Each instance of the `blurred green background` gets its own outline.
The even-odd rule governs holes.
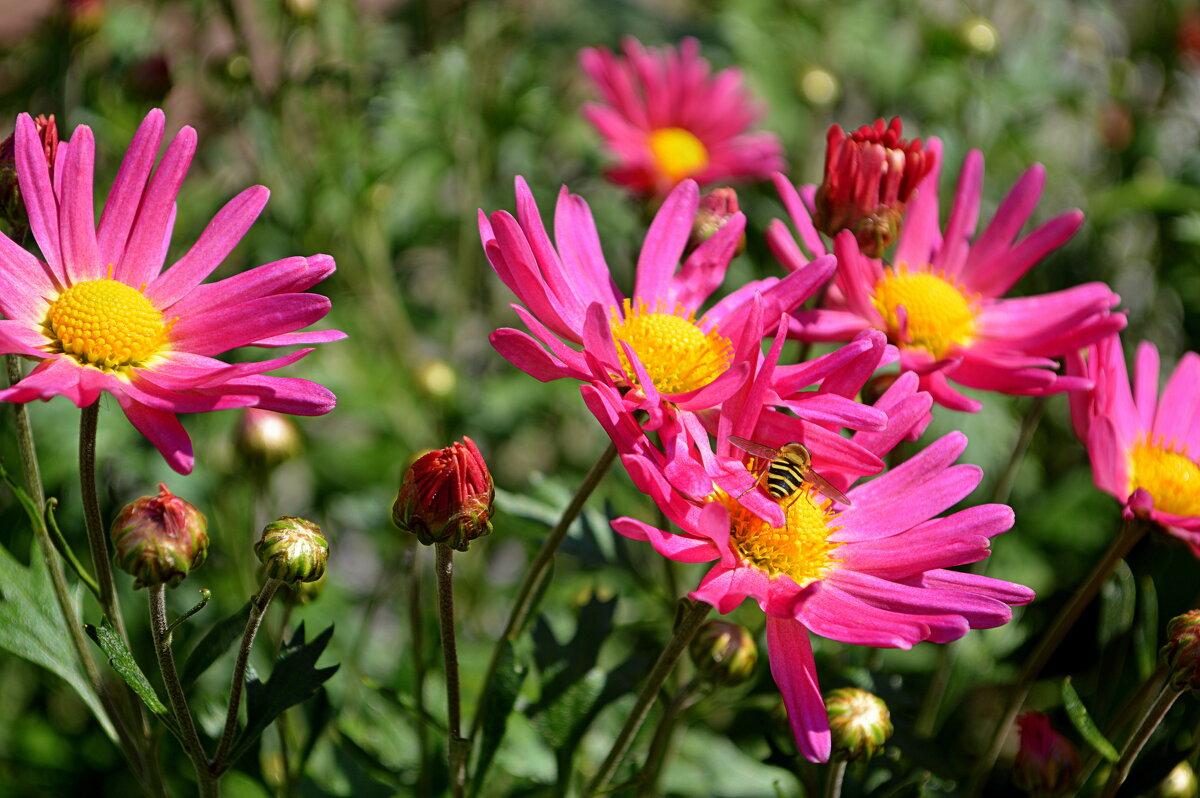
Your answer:
[[[205,0],[58,3],[6,0],[0,11],[0,128],[22,111],[56,114],[61,134],[87,123],[97,135],[97,199],[103,198],[136,125],[152,106],[166,109],[169,135],[186,123],[199,130],[199,151],[181,195],[170,259],[184,253],[217,209],[243,187],[261,182],[273,192],[265,212],[217,277],[293,254],[330,253],[339,271],[316,288],[334,300],[328,324],[350,334],[286,372],[323,382],[339,396],[338,409],[323,418],[299,419],[305,453],[268,473],[255,470],[232,446],[238,412],[187,416],[198,465],[188,478],[172,473],[105,397],[101,419],[101,490],[106,516],[162,481],[210,515],[210,561],[170,596],[173,613],[187,609],[202,586],[216,596],[193,629],[234,612],[257,586],[252,545],[265,521],[285,513],[320,522],[332,545],[328,583],[319,601],[289,613],[288,627],[303,619],[311,634],[338,622],[325,662],[343,664],[324,695],[291,716],[298,741],[314,740],[300,795],[433,795],[444,786],[438,732],[428,736],[433,770],[421,784],[415,686],[426,669],[424,705],[437,718],[444,713],[429,557],[390,527],[389,507],[411,454],[469,434],[486,454],[501,493],[495,533],[458,558],[460,645],[468,717],[523,566],[606,441],[570,383],[537,384],[493,353],[486,336],[498,326],[516,326],[509,291],[493,276],[479,245],[475,210],[513,209],[513,175],[525,175],[547,215],[561,183],[591,203],[612,271],[627,291],[647,217],[635,201],[599,177],[606,158],[577,110],[592,94],[576,63],[578,49],[633,35],[652,46],[695,35],[715,67],[738,65],[767,111],[761,126],[781,136],[794,182],[819,181],[826,127],[902,115],[907,133],[944,141],[943,214],[964,152],[978,147],[986,156],[984,219],[1028,164],[1044,163],[1048,182],[1035,221],[1077,206],[1087,214],[1081,233],[1018,283],[1017,293],[1038,293],[1103,279],[1120,294],[1129,317],[1126,347],[1152,339],[1170,364],[1200,339],[1200,10],[1193,3],[1010,2],[757,0],[582,3],[573,1]],[[994,685],[1013,675],[1026,646],[1107,545],[1120,522],[1115,501],[1094,491],[1085,454],[1071,433],[1065,398],[1052,399],[1015,484],[1016,530],[998,539],[989,573],[1032,585],[1041,599],[1006,628],[968,636],[933,741],[912,735],[912,722],[937,654],[928,643],[911,652],[877,652],[824,642],[818,649],[823,687],[872,686],[891,703],[898,731],[890,756],[850,776],[860,795],[954,794],[998,706]],[[606,513],[654,520],[653,505],[614,471],[560,556],[536,650],[570,639],[588,601],[613,601],[612,634],[587,666],[604,675],[631,654],[652,657],[668,633],[675,597],[693,586],[702,570],[668,570],[649,549],[618,540],[607,530]],[[1050,667],[1032,701],[1057,706],[1055,676],[1069,672],[1101,720],[1148,667],[1167,617],[1197,604],[1196,564],[1184,548],[1162,540],[1140,548]],[[6,653],[0,656],[0,795],[128,795],[135,788],[117,752],[63,681]],[[754,684],[707,699],[691,721],[662,787],[670,795],[801,795],[818,770],[795,764],[787,734],[768,722],[778,702],[763,652]],[[484,794],[555,795],[555,740],[536,714],[540,679],[530,678]],[[77,411],[63,399],[31,408],[42,465],[69,541],[85,551],[75,472]],[[963,428],[972,440],[965,458],[989,475],[968,504],[987,500],[1031,402],[989,395],[979,416],[940,412],[930,434]],[[732,265],[728,285],[780,272],[761,239],[767,222],[784,214],[771,186],[738,187],[749,221],[749,249]],[[268,731],[261,752],[244,760],[225,786],[229,796],[272,795],[279,768],[277,737]],[[621,720],[628,695],[598,715],[574,760],[591,773]],[[225,660],[206,676],[193,704],[207,732],[220,724],[230,664]],[[9,492],[0,492],[0,543],[25,560],[32,537]],[[144,598],[118,575],[134,638],[146,644]],[[1170,715],[1166,751],[1185,750],[1196,741],[1185,707]],[[163,745],[165,768],[182,795],[190,788],[187,761],[168,738]],[[264,670],[285,619],[274,607],[254,661]],[[1150,785],[1183,755],[1169,753],[1138,776]],[[11,422],[5,414],[0,453],[16,464]],[[760,612],[736,615],[761,637]],[[409,616],[422,617],[423,641],[413,641]],[[183,630],[176,645],[185,652],[197,632]],[[1001,771],[994,794],[1011,789]]]

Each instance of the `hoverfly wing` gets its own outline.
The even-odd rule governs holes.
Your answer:
[[[726,439],[736,447],[756,457],[766,460],[773,460],[777,458],[779,454],[778,450],[755,442],[738,436],[730,435]]]
[[[822,494],[838,503],[848,507],[853,507],[853,502],[842,492],[830,484],[825,478],[810,468],[810,469],[803,474],[805,480],[813,485]]]

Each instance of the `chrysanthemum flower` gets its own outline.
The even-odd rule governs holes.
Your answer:
[[[890,263],[863,255],[852,233],[841,232],[833,242],[840,269],[823,308],[796,312],[793,335],[809,341],[846,340],[865,328],[881,329],[900,350],[900,368],[918,373],[922,389],[930,392],[938,403],[956,410],[976,412],[982,404],[956,391],[948,381],[972,388],[1022,395],[1039,395],[1087,387],[1085,379],[1056,374],[1056,359],[1124,328],[1125,316],[1109,312],[1120,300],[1104,283],[1091,283],[1044,295],[1006,299],[1002,296],[1040,259],[1070,238],[1083,220],[1080,211],[1069,211],[1047,222],[1022,239],[1016,239],[1041,194],[1046,174],[1040,164],[1028,169],[1003,201],[986,230],[972,241],[978,216],[983,168],[983,156],[976,150],[967,155],[944,234],[939,231],[937,190],[942,147],[936,138],[929,140],[927,151],[938,163],[922,182],[904,215],[898,244]],[[817,256],[826,249],[812,222],[815,187],[805,187],[800,193],[780,174],[775,182],[804,245]],[[792,271],[804,267],[808,260],[782,223],[775,221],[768,230],[768,240],[784,267]]]
[[[772,674],[780,687],[799,749],[811,761],[827,761],[831,749],[828,721],[817,678],[808,632],[845,643],[908,649],[920,641],[949,642],[972,628],[992,628],[1011,620],[1010,606],[1030,602],[1034,593],[1023,586],[948,568],[981,560],[989,554],[989,539],[1011,527],[1014,513],[1005,505],[983,505],[936,517],[972,492],[983,475],[977,466],[953,464],[968,442],[960,432],[950,433],[901,465],[857,487],[849,487],[853,479],[828,462],[813,467],[835,486],[846,489],[853,507],[840,506],[806,488],[781,504],[774,522],[749,502],[760,490],[739,499],[727,479],[713,478],[708,496],[693,499],[672,490],[659,458],[649,454],[618,406],[596,386],[584,386],[591,407],[616,433],[624,462],[638,486],[649,494],[681,532],[672,533],[629,517],[614,520],[613,529],[632,539],[648,541],[660,553],[679,562],[716,562],[690,597],[728,613],[750,596],[767,615],[767,638]],[[874,406],[889,416],[885,430],[855,433],[853,443],[880,457],[926,419],[932,399],[916,389],[917,377],[908,372],[900,376]],[[754,473],[767,465],[722,456],[719,466],[723,474],[737,474],[739,487],[754,483]],[[760,429],[758,438],[775,447],[784,444]],[[718,452],[731,454],[727,439],[718,439]]]
[[[650,226],[638,260],[634,293],[627,298],[615,285],[601,251],[600,240],[586,201],[561,189],[555,213],[556,248],[545,231],[535,201],[523,179],[516,178],[517,218],[505,211],[478,215],[484,250],[495,271],[522,303],[513,308],[533,335],[507,328],[495,331],[490,338],[497,351],[519,369],[542,381],[566,378],[610,382],[625,389],[625,402],[648,413],[647,429],[658,429],[665,413],[694,411],[715,406],[736,390],[747,376],[748,367],[735,363],[736,353],[756,350],[764,334],[764,318],[773,326],[778,317],[803,303],[834,271],[833,257],[817,259],[808,269],[783,278],[748,282],[697,316],[713,292],[719,287],[746,225],[739,211],[680,265],[700,202],[696,182],[687,179],[669,194]]]
[[[605,48],[586,48],[580,52],[580,63],[595,85],[604,103],[587,103],[582,112],[603,137],[617,161],[608,174],[613,181],[642,193],[663,196],[684,179],[692,178],[702,185],[741,179],[765,178],[783,167],[781,143],[773,133],[745,131],[762,115],[743,86],[741,71],[731,67],[711,76],[709,63],[699,55],[700,45],[695,39],[684,38],[677,51],[671,47],[648,50],[630,36],[623,40],[624,59]]]
[[[1141,516],[1152,520],[1187,542],[1200,557],[1200,356],[1189,351],[1180,360],[1159,397],[1159,355],[1153,344],[1144,341],[1138,348],[1132,387],[1119,337],[1112,336],[1088,348],[1086,359],[1077,352],[1067,358],[1068,373],[1084,376],[1095,385],[1091,390],[1071,394],[1072,417],[1077,435],[1087,446],[1097,487],[1123,503],[1126,517]]]
[[[335,397],[326,388],[303,379],[266,376],[265,372],[294,363],[313,349],[307,348],[274,360],[229,364],[213,356],[243,346],[273,347],[331,341],[345,336],[336,330],[296,332],[328,314],[328,298],[303,292],[335,270],[333,259],[326,255],[287,258],[214,283],[202,284],[237,244],[267,202],[268,190],[258,186],[243,191],[219,212],[189,251],[164,271],[175,214],[175,200],[197,144],[194,129],[184,126],[154,168],[165,125],[163,112],[154,109],[141,124],[122,163],[97,226],[93,206],[94,139],[89,127],[79,126],[68,142],[60,142],[51,180],[46,154],[29,114],[19,115],[15,133],[18,176],[31,230],[44,260],[40,260],[0,234],[0,353],[20,354],[39,363],[22,381],[0,393],[0,400],[22,402],[65,396],[81,408],[96,403],[102,391],[113,394],[133,426],[152,442],[176,472],[190,473],[194,461],[190,441],[176,414],[252,406],[298,415],[318,415],[333,409]]]

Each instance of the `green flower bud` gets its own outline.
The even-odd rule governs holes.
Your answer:
[[[406,471],[392,509],[392,520],[399,529],[414,533],[424,546],[439,543],[459,551],[466,551],[471,541],[490,533],[494,496],[494,484],[486,463],[472,440],[464,435],[463,442],[430,452],[417,459]]]
[[[1014,764],[1014,780],[1019,788],[1030,795],[1045,798],[1074,794],[1074,782],[1080,771],[1081,763],[1075,748],[1069,740],[1054,730],[1046,714],[1030,711],[1018,718],[1020,745]]]
[[[1193,610],[1172,618],[1167,627],[1168,641],[1160,651],[1160,655],[1169,668],[1171,684],[1177,689],[1182,690],[1188,689],[1195,690],[1200,689],[1200,610]]]
[[[691,659],[698,673],[709,683],[732,686],[745,682],[754,675],[758,655],[756,643],[746,627],[730,622],[714,620],[704,624],[693,639],[689,647]]]
[[[295,517],[283,516],[265,527],[261,538],[255,545],[255,553],[263,564],[266,577],[282,580],[290,586],[300,582],[315,582],[324,576],[328,554],[328,543],[319,526],[307,520]]]
[[[1163,781],[1159,783],[1151,794],[1152,798],[1197,798],[1200,788],[1195,771],[1187,761],[1182,761],[1174,767]]]
[[[172,494],[165,484],[159,483],[159,495],[142,497],[124,507],[113,522],[110,531],[118,566],[135,577],[134,589],[164,584],[173,587],[180,583],[190,571],[202,565],[206,558],[209,541],[206,517],[190,503]]]
[[[880,751],[893,732],[888,707],[882,700],[868,691],[857,688],[849,687],[834,690],[828,693],[825,698],[831,733],[832,752],[835,757],[849,761],[870,758]]]
[[[301,450],[300,434],[294,422],[286,415],[259,408],[246,408],[236,433],[236,448],[243,458],[254,466],[269,469],[296,456]]]

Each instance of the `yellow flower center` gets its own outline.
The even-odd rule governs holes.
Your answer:
[[[654,130],[649,136],[648,145],[660,171],[672,181],[677,182],[703,171],[709,164],[708,151],[702,142],[692,133],[682,128],[672,127]]]
[[[659,393],[675,394],[689,392],[707,385],[729,367],[733,353],[732,343],[713,329],[703,330],[707,319],[695,320],[693,314],[677,304],[673,313],[666,312],[660,300],[654,312],[649,312],[644,302],[640,300],[634,310],[629,299],[624,299],[624,320],[619,318],[614,307],[610,324],[614,340],[625,341],[632,348]],[[621,363],[630,384],[638,385],[637,376],[623,350],[618,346]]]
[[[831,510],[832,502],[826,501],[819,506],[814,500],[811,488],[807,487],[781,503],[785,518],[783,528],[774,527],[743,506],[734,498],[718,490],[709,500],[722,502],[730,514],[731,545],[744,562],[757,568],[772,577],[785,574],[802,587],[826,577],[838,561],[832,554],[841,544],[829,541],[828,537],[842,527],[831,525],[839,515]]]
[[[171,325],[164,324],[161,312],[137,289],[112,279],[100,279],[74,284],[53,302],[43,324],[55,350],[72,356],[81,363],[110,372],[144,363],[163,346]]]
[[[1173,446],[1156,445],[1144,439],[1133,446],[1131,453],[1130,493],[1138,488],[1144,489],[1153,497],[1155,509],[1181,516],[1200,516],[1200,465],[1188,457],[1186,451],[1176,452]]]
[[[911,347],[926,349],[936,358],[944,357],[957,345],[966,345],[975,332],[975,310],[971,309],[973,302],[954,284],[953,279],[921,271],[911,272],[902,264],[898,268],[888,267],[874,289],[872,301],[884,319],[888,333],[894,342]],[[908,338],[901,341],[898,309],[901,305],[906,309]]]

